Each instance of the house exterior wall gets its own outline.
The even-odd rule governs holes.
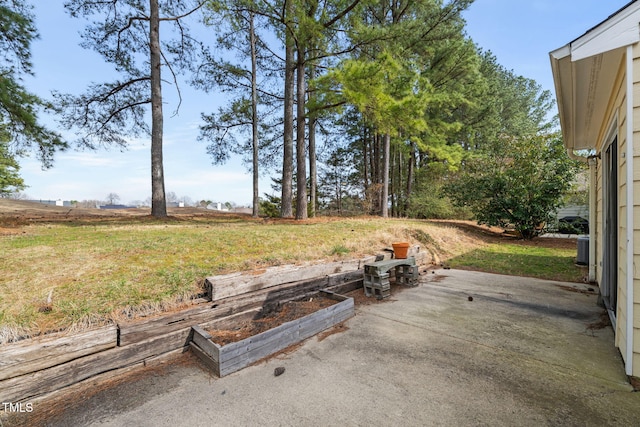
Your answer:
[[[619,349],[624,358],[626,354],[626,324],[627,318],[625,309],[626,305],[627,259],[627,183],[627,159],[626,155],[627,149],[627,122],[626,73],[620,82],[620,86],[616,88],[616,102],[618,118],[618,128],[617,132],[619,148],[618,149],[618,199],[619,203],[618,214],[618,273],[616,317],[615,344]],[[625,64],[620,67],[626,69]]]
[[[633,235],[633,246],[634,250],[632,271],[629,273],[633,274],[633,313],[631,313],[633,320],[633,375],[640,377],[640,271],[638,267],[640,266],[640,148],[640,44],[636,44],[633,48],[634,57],[633,70],[633,119],[634,123],[633,136],[633,221],[634,226]]]
[[[604,153],[608,147],[613,135],[617,136],[618,154],[617,160],[618,168],[618,183],[619,187],[618,202],[619,207],[618,214],[618,253],[619,277],[621,273],[620,264],[624,261],[626,254],[626,247],[622,241],[626,235],[621,232],[621,227],[626,226],[623,222],[623,218],[626,195],[625,190],[626,179],[624,159],[621,155],[626,148],[625,122],[626,114],[626,104],[624,72],[624,64],[620,64],[619,78],[617,80],[612,96],[606,119],[603,123],[597,147],[597,152],[601,157],[597,163],[596,170],[597,177],[596,202],[596,213],[597,217],[595,222],[596,228],[596,279],[598,283],[602,284],[604,248],[604,205],[605,201],[604,188],[604,176],[605,172]],[[625,251],[624,255],[620,253],[621,249]],[[610,128],[615,124],[615,129]]]
[[[611,284],[617,291],[617,303],[615,309],[615,342],[624,358],[626,374],[640,377],[640,26],[640,2],[631,2],[579,38],[550,53],[565,144],[568,150],[595,149],[596,156],[590,160],[593,186],[591,190],[591,251],[595,251],[595,258],[590,260],[590,279],[595,279],[603,291],[611,287],[603,281],[609,256],[616,256],[617,283]],[[617,233],[617,248],[605,248],[608,236],[605,235],[608,200],[617,193],[617,227],[609,232]],[[609,187],[607,182],[608,164],[607,147],[616,138],[617,152],[616,189]]]
[[[614,124],[618,147],[617,153],[618,205],[617,256],[618,272],[616,322],[615,327],[615,343],[624,359],[627,354],[627,237],[627,151],[627,128],[626,59],[619,66],[619,72],[612,93],[606,118],[602,125],[597,151],[603,158],[596,165],[596,218],[591,220],[596,228],[596,280],[602,285],[604,246],[604,176],[605,168],[603,163],[604,152],[611,141],[611,131]],[[634,267],[630,274],[634,275],[634,315],[634,357],[633,368],[635,376],[640,376],[640,305],[640,277],[635,266],[640,264],[640,205],[640,148],[640,93],[640,50],[637,44],[633,49],[634,55],[634,133],[633,137],[634,151],[633,165],[634,211]]]

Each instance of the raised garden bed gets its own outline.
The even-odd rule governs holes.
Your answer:
[[[193,352],[217,375],[221,377],[239,370],[255,362],[290,346],[298,343],[353,316],[354,312],[354,299],[330,292],[320,291],[317,297],[330,299],[335,303],[304,316],[240,340],[220,345],[212,340],[212,335],[200,326],[192,327],[193,336],[190,345]],[[269,316],[267,316],[254,320],[252,327],[259,328]],[[233,336],[234,332],[219,334],[228,338]],[[242,327],[235,331],[242,336]],[[286,319],[289,314],[285,313],[282,317]]]

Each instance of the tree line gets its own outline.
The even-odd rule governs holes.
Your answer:
[[[223,163],[233,154],[243,155],[253,173],[253,208],[257,217],[260,205],[274,215],[304,219],[321,211],[353,212],[391,216],[436,217],[464,215],[481,205],[472,199],[482,192],[471,190],[478,181],[473,174],[490,170],[487,159],[504,160],[495,170],[512,165],[525,139],[534,150],[553,153],[546,161],[562,162],[551,95],[535,82],[500,66],[495,56],[476,45],[465,32],[463,13],[474,0],[157,0],[67,1],[64,6],[71,16],[90,22],[82,36],[82,46],[97,51],[120,77],[111,82],[93,83],[81,95],[56,93],[51,101],[40,100],[20,86],[19,73],[30,73],[29,44],[37,35],[30,9],[19,0],[0,0],[0,17],[14,33],[0,36],[4,53],[2,73],[20,89],[0,88],[7,95],[1,107],[0,157],[9,159],[33,148],[46,166],[50,166],[54,152],[74,145],[92,149],[101,146],[126,146],[128,137],[146,135],[151,138],[152,216],[167,216],[162,153],[164,90],[172,90],[181,98],[180,82],[187,82],[205,93],[226,93],[230,101],[217,111],[203,112],[200,136],[214,165]],[[59,111],[62,128],[76,130],[80,138],[70,142],[37,124],[36,112],[48,108]],[[279,170],[274,186],[278,193],[261,200],[257,182],[260,172]],[[569,164],[560,172],[558,192],[565,192],[576,165]],[[13,105],[23,106],[31,116],[31,126],[14,120]],[[542,210],[552,209],[558,202],[553,199]],[[17,171],[15,164],[4,170]]]

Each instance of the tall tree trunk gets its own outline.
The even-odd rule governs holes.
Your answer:
[[[388,195],[388,200],[389,210],[388,214],[390,218],[394,216],[394,205],[395,201],[394,194],[394,188],[395,179],[394,175],[396,171],[395,171],[393,159],[395,152],[390,149],[389,160],[389,172]]]
[[[404,156],[402,155],[402,151],[400,147],[396,147],[397,156],[394,160],[398,168],[398,175],[394,184],[396,196],[396,211],[394,215],[396,217],[400,217],[405,215],[404,208],[405,194],[403,194],[403,185],[404,180],[402,175],[404,171]]]
[[[285,28],[285,59],[284,104],[284,135],[282,183],[281,214],[282,218],[289,218],[293,217],[292,205],[293,199],[292,183],[293,179],[293,101],[295,83],[294,79],[295,75],[294,50],[293,37],[289,28]],[[287,0],[285,21],[290,21],[293,11],[293,1]]]
[[[413,183],[415,179],[414,177],[416,166],[416,145],[414,142],[410,142],[410,155],[408,167],[407,175],[406,196],[404,209],[406,214],[409,209],[411,194],[412,196]]]
[[[397,151],[397,170],[398,168],[397,180],[395,184],[395,191],[397,195],[397,199],[396,212],[395,216],[398,217],[405,216],[405,194],[403,194],[403,181],[404,163],[403,154],[402,150],[398,146]]]
[[[381,213],[381,188],[380,161],[381,157],[380,152],[380,136],[376,131],[373,136],[373,150],[371,158],[373,182],[375,186],[375,202],[374,211],[376,214]]]
[[[384,218],[388,218],[388,210],[389,188],[390,155],[390,133],[385,133],[384,137],[383,158],[383,163],[382,174],[383,174],[382,193],[381,204],[382,202],[381,216]]]
[[[378,182],[376,180],[376,133],[369,129],[369,139],[368,137],[369,145],[369,183],[371,184],[371,188],[369,191],[369,196],[371,199],[371,207],[368,213],[371,214],[379,212],[378,206],[375,202],[374,198],[374,191],[377,198],[377,190],[376,190]]]
[[[397,217],[399,213],[398,211],[398,207],[400,200],[400,195],[398,189],[398,180],[400,173],[398,166],[398,157],[399,155],[397,145],[392,148],[392,154],[390,166],[390,188],[391,210],[391,217]]]
[[[368,177],[369,172],[368,161],[369,155],[368,151],[369,149],[367,127],[363,125],[363,134],[362,138],[363,144],[362,148],[363,156],[363,178],[364,190],[365,196],[368,192],[369,188],[369,175]]]
[[[310,203],[310,209],[309,216],[314,217],[316,216],[317,204],[317,169],[316,146],[316,124],[317,120],[314,113],[310,113],[308,125],[309,133],[308,137],[309,149],[309,171]],[[310,68],[310,78],[313,79],[315,75],[315,68],[312,64]]]
[[[316,142],[315,138],[316,134],[316,127],[317,119],[310,115],[308,124],[309,130],[309,177],[310,195],[309,193],[311,213],[310,211],[308,216],[314,217],[316,216],[317,206],[317,163]]]
[[[258,128],[258,107],[257,84],[256,78],[257,70],[256,39],[254,24],[254,13],[252,10],[249,15],[250,33],[251,64],[252,70],[251,80],[252,104],[252,152],[253,186],[253,204],[252,217],[259,217],[259,173]]]
[[[161,82],[161,55],[159,29],[159,7],[158,0],[150,0],[150,31],[149,35],[150,41],[151,91],[151,111],[152,115],[151,138],[151,173],[152,195],[152,206],[151,215],[157,218],[162,218],[167,217],[163,163],[163,120]]]
[[[338,196],[339,212],[341,216],[343,212],[342,187],[342,183],[341,179],[339,179],[338,186]]]
[[[308,219],[307,208],[307,187],[306,164],[306,145],[305,140],[306,120],[305,115],[306,99],[306,87],[304,57],[304,47],[299,45],[297,55],[296,77],[297,79],[297,97],[296,144],[296,183],[297,187],[296,208],[296,219]]]

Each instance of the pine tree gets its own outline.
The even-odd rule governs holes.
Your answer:
[[[29,92],[22,82],[23,76],[34,74],[31,59],[31,44],[38,36],[30,6],[19,0],[0,0],[0,71],[0,140],[2,144],[3,163],[17,165],[15,158],[18,155],[25,155],[32,149],[45,168],[52,165],[54,153],[67,148],[67,144],[59,134],[46,128],[38,120],[38,112],[55,111],[52,104]]]
[[[86,93],[79,96],[56,94],[64,111],[63,124],[68,128],[79,127],[83,133],[77,144],[93,149],[99,146],[127,146],[126,136],[150,135],[151,139],[151,172],[152,216],[167,217],[163,159],[163,101],[161,68],[166,67],[177,87],[176,72],[195,63],[192,53],[197,51],[197,42],[189,35],[185,20],[203,6],[202,2],[183,1],[137,0],[115,0],[107,2],[98,2],[86,0],[71,0],[64,5],[73,17],[82,16],[96,20],[85,29],[83,46],[94,49],[122,75],[123,79],[111,83],[91,84]],[[160,24],[172,24],[178,39],[161,42]],[[151,107],[151,127],[147,124],[146,105]]]

